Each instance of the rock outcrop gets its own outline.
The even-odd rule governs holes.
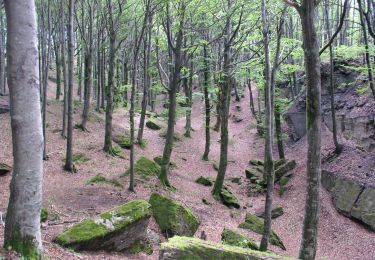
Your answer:
[[[151,196],[149,201],[152,207],[153,215],[158,225],[163,233],[170,237],[175,235],[184,236],[193,236],[198,228],[200,224],[200,222],[198,218],[191,210],[170,198],[168,198],[154,192]]]
[[[161,170],[160,165],[158,164],[154,161],[142,156],[136,162],[134,166],[134,171],[135,175],[137,175],[147,180],[150,177],[154,176],[158,176]],[[129,175],[130,173],[130,169],[129,169],[123,174],[125,175]]]
[[[254,250],[258,250],[259,248],[258,243],[256,242],[252,239],[242,234],[226,228],[225,227],[221,235],[221,239],[223,244],[245,248],[253,249]]]
[[[339,176],[331,172],[322,170],[322,185],[330,192],[332,196],[332,200],[334,205],[339,212],[348,217],[353,218],[361,222],[367,226],[372,230],[375,231],[375,187],[368,186],[354,180],[350,180]]]
[[[104,212],[97,217],[92,219],[86,219],[79,223],[74,225],[66,230],[55,238],[55,242],[62,246],[76,250],[87,250],[128,251],[134,253],[141,251],[151,252],[150,244],[147,238],[147,228],[149,220],[151,216],[151,206],[147,201],[141,200],[132,201]]]
[[[264,226],[264,220],[250,213],[247,213],[245,218],[245,222],[240,224],[239,227],[241,228],[248,229],[254,232],[259,234],[263,234]],[[275,232],[271,230],[270,238],[270,242],[271,244],[279,247],[284,250],[286,250],[285,246],[280,238]]]
[[[257,250],[246,249],[239,247],[220,244],[195,238],[183,237],[173,237],[163,244],[162,242],[159,259],[162,260],[189,259],[206,259],[225,260],[229,259],[244,260],[276,260],[291,259],[291,258],[280,256],[272,253],[256,251]]]

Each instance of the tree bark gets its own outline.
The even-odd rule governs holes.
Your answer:
[[[40,225],[40,215],[42,203],[43,147],[43,138],[39,86],[38,57],[38,43],[35,4],[30,0],[4,0],[6,10],[8,41],[7,54],[10,96],[11,112],[11,120],[14,164],[13,175],[10,186],[10,194],[4,236],[4,248],[10,247],[28,259],[36,259],[42,256],[42,245]]]
[[[205,148],[204,153],[202,157],[203,160],[208,161],[208,157],[210,150],[210,125],[211,107],[209,97],[209,89],[208,91],[209,85],[209,65],[207,47],[206,45],[203,46],[204,62],[204,80],[203,85],[204,91],[205,111]]]
[[[74,62],[74,22],[73,24],[74,16],[73,18],[74,12],[74,4],[75,0],[69,0],[69,15],[68,38],[68,52],[69,56],[68,71],[68,114],[67,121],[68,119],[67,126],[67,139],[66,160],[64,169],[72,173],[74,172],[73,157],[73,113],[74,109],[73,98],[73,84]]]

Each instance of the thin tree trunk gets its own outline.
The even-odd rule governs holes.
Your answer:
[[[8,43],[7,47],[10,102],[12,109],[11,118],[14,164],[14,168],[10,188],[10,194],[4,236],[4,248],[10,247],[27,259],[37,259],[41,257],[42,251],[42,244],[40,224],[40,215],[42,203],[43,149],[43,138],[39,88],[37,23],[35,5],[34,1],[28,0],[4,0],[7,20],[7,37]]]
[[[74,12],[74,0],[69,0],[69,15],[68,38],[68,51],[69,55],[68,72],[68,106],[67,139],[66,160],[65,164],[64,169],[72,173],[74,172],[73,157],[73,109],[74,111],[73,102],[73,77],[74,69],[73,71],[74,63],[74,22],[73,24],[74,16],[73,18]]]
[[[205,148],[204,153],[202,157],[203,160],[208,161],[208,157],[210,150],[210,122],[211,110],[209,96],[209,89],[208,91],[209,85],[209,64],[208,59],[207,46],[205,45],[203,46],[204,60],[204,80],[203,84],[204,90],[205,112]]]
[[[61,37],[61,49],[62,63],[63,71],[64,87],[64,91],[63,112],[62,129],[61,133],[62,137],[66,138],[67,136],[67,123],[68,103],[68,79],[66,65],[66,61],[65,46],[66,48],[65,41],[65,26],[64,17],[65,15],[63,1],[61,1],[60,4],[61,27],[61,33],[60,31]]]

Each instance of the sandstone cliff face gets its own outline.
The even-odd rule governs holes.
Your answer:
[[[363,64],[357,60],[349,60],[347,61],[336,61],[334,70],[335,86],[335,105],[337,125],[338,132],[343,134],[345,138],[353,140],[360,146],[369,151],[375,151],[375,102],[368,88],[367,78],[356,69]],[[298,97],[284,114],[284,118],[290,130],[290,135],[293,140],[298,140],[306,134],[306,97],[303,86],[301,86],[302,90]],[[332,125],[329,89],[330,84],[329,63],[322,63],[322,107],[324,124],[332,131]],[[302,79],[299,84],[304,84]]]

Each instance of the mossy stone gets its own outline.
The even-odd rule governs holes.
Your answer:
[[[173,136],[173,140],[177,142],[182,140],[182,136],[179,133],[175,132],[174,132]],[[167,133],[167,129],[162,129],[159,134],[160,137],[165,138],[166,138]]]
[[[277,205],[273,207],[271,211],[271,218],[274,219],[279,217],[283,215],[284,214],[283,207],[279,205]],[[264,218],[265,214],[264,208],[263,210],[261,210],[255,214],[257,216],[261,218]]]
[[[211,186],[213,185],[213,181],[210,180],[210,179],[203,176],[200,176],[195,182],[202,185],[207,186]]]
[[[264,226],[264,220],[250,213],[247,213],[245,218],[245,222],[240,224],[239,227],[241,228],[248,229],[254,232],[259,234],[263,234]],[[270,243],[281,248],[281,249],[286,250],[286,249],[282,241],[279,237],[275,232],[271,230],[270,239]]]
[[[246,178],[251,179],[253,177],[257,177],[257,176],[252,170],[248,169],[246,169],[245,172]]]
[[[162,165],[162,156],[157,156],[152,159],[160,166]],[[170,161],[169,165],[172,167],[176,167],[176,163],[171,161]]]
[[[288,161],[284,164],[278,167],[275,171],[275,182],[277,182],[290,171],[294,169],[296,166],[296,161],[294,160],[290,161]]]
[[[99,250],[103,249],[109,251],[122,251],[130,248],[135,243],[146,240],[148,222],[151,215],[151,206],[147,201],[141,200],[135,200],[127,203],[104,212],[94,219],[86,219],[79,223],[74,225],[66,230],[55,238],[55,242],[62,246],[78,250]]]
[[[189,236],[193,236],[198,228],[200,224],[200,222],[198,218],[191,210],[177,202],[172,199],[168,198],[156,193],[153,193],[150,198],[150,203],[152,207],[153,215],[162,232],[169,237],[176,235]]]
[[[123,185],[119,183],[116,179],[108,179],[103,176],[100,173],[95,176],[89,179],[86,183],[86,185],[91,185],[99,183],[102,183],[106,184],[111,185],[118,188],[123,188]]]
[[[224,229],[221,235],[221,239],[223,244],[241,247],[243,248],[247,248],[255,250],[258,250],[259,248],[257,244],[253,239],[246,237],[246,236],[232,230],[225,228]]]
[[[249,164],[256,166],[263,166],[264,164],[265,163],[261,160],[259,160],[253,159],[249,161]]]
[[[220,194],[220,199],[224,205],[228,206],[229,208],[233,207],[238,209],[240,206],[239,202],[235,195],[226,188],[227,189],[223,188]]]
[[[153,176],[157,176],[159,175],[161,170],[160,165],[153,161],[143,156],[136,161],[136,162],[134,166],[134,174],[142,177],[147,179],[148,177]],[[130,173],[130,169],[129,169],[122,175],[129,175]]]
[[[210,259],[221,260],[233,259],[240,260],[287,260],[292,258],[281,256],[268,252],[262,252],[250,249],[216,243],[196,238],[174,236],[166,242],[161,244],[161,247],[159,259],[164,260],[180,259],[187,260]]]
[[[160,130],[162,128],[160,124],[158,124],[155,120],[149,119],[148,121],[147,119],[146,126],[147,127],[152,130]]]

